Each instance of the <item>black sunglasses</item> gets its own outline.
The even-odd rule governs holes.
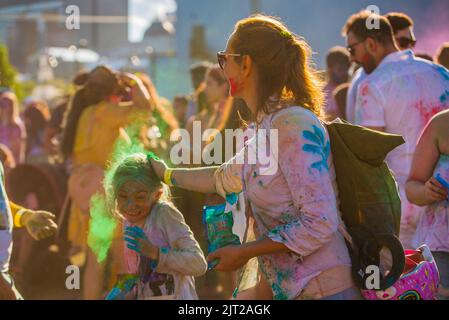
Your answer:
[[[221,69],[224,69],[224,66],[227,61],[227,57],[229,56],[238,57],[242,56],[242,54],[232,53],[227,53],[224,51],[220,51],[217,53],[217,57],[218,63]]]
[[[355,52],[355,47],[363,42],[364,41],[359,41],[361,42],[357,42],[351,45],[349,45],[348,44],[347,49],[351,56],[354,56],[356,51]]]
[[[396,38],[396,41],[401,48],[412,48],[416,46],[417,41],[414,39],[403,37],[400,38]]]

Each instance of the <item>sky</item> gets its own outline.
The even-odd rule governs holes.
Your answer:
[[[176,11],[176,4],[175,0],[129,0],[129,14],[131,17],[131,21],[129,29],[129,40],[132,42],[138,42],[142,40],[145,30],[150,26],[152,21],[156,18],[163,20],[168,13]]]

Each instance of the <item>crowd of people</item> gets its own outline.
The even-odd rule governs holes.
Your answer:
[[[0,299],[21,299],[8,268],[13,245],[12,227],[25,226],[34,239],[53,237],[58,229],[58,240],[70,244],[59,251],[82,270],[82,299],[233,299],[322,300],[356,300],[370,297],[355,283],[352,267],[354,257],[342,221],[337,181],[342,178],[336,170],[328,124],[338,122],[356,125],[383,134],[402,136],[405,142],[389,153],[385,160],[394,178],[401,203],[401,218],[398,235],[404,249],[413,250],[426,246],[432,254],[422,254],[424,262],[436,264],[439,281],[425,280],[418,284],[438,299],[449,298],[449,44],[442,44],[435,57],[414,51],[417,40],[413,31],[414,21],[403,12],[377,16],[379,28],[368,28],[366,22],[374,16],[371,12],[362,11],[351,16],[341,30],[348,46],[329,49],[326,73],[314,69],[309,44],[277,19],[262,15],[252,16],[237,22],[224,50],[217,54],[218,64],[205,61],[190,66],[192,94],[175,96],[172,102],[159,95],[149,76],[143,73],[118,72],[104,65],[79,73],[73,80],[74,93],[50,108],[46,101],[28,97],[21,106],[14,92],[8,89],[0,91],[0,150],[3,179],[0,192]],[[8,200],[8,176],[23,165],[63,167],[67,175],[65,201],[59,212],[39,211],[39,205],[24,197],[20,206]],[[232,152],[223,152],[213,167],[203,160],[215,140],[229,129],[277,131],[278,142],[274,145],[268,138],[268,148],[278,148],[275,174],[264,174],[264,162],[240,163],[235,160],[242,155],[248,156],[258,139],[248,138],[241,151],[232,143]],[[238,194],[234,209],[234,224],[243,230],[240,245],[230,245],[208,252],[208,236],[202,216],[204,207],[215,207],[224,203],[230,194]],[[177,164],[170,156],[174,145],[181,143],[188,159],[202,159],[199,163]],[[427,295],[409,287],[402,295],[384,290],[379,299],[396,296],[407,297],[415,290],[421,299]],[[403,277],[422,265],[411,266],[408,259]],[[189,141],[183,140],[179,128],[188,133]],[[200,134],[200,148],[195,148],[195,137]]]

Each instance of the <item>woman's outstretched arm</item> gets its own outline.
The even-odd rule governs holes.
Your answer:
[[[184,189],[197,192],[204,193],[215,193],[216,191],[214,174],[219,167],[214,167],[188,168],[180,168],[172,169],[171,181],[174,186]],[[155,172],[159,179],[164,180],[164,174],[168,167],[163,161],[152,158],[150,161]]]

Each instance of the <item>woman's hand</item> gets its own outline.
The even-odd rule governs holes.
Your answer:
[[[160,159],[152,154],[148,156],[148,158],[153,169],[159,180],[163,180],[165,171],[166,169],[167,171],[168,167],[163,160]]]
[[[210,254],[209,254],[207,258],[208,262],[212,262],[213,260],[218,259],[218,265],[214,269],[225,272],[230,272],[235,271],[239,269],[245,265],[248,261],[250,257],[247,257],[244,253],[241,246],[235,246],[231,245],[218,249]]]
[[[157,260],[159,256],[159,249],[151,243],[142,229],[136,226],[130,227],[129,226],[125,228],[125,237],[124,239],[128,248],[153,260]]]
[[[226,195],[232,193],[238,193],[242,191],[241,173],[243,169],[243,165],[236,164],[228,162],[221,166],[216,170],[214,175],[216,192],[224,198],[226,198]]]
[[[447,190],[433,177],[432,177],[425,183],[424,188],[424,196],[427,203],[430,204],[448,199],[448,190]]]

